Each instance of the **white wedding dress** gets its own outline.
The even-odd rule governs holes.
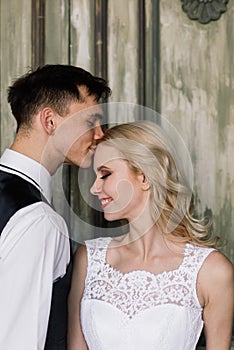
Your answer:
[[[198,271],[206,258],[213,249],[200,247],[189,244],[185,248],[183,261],[178,269],[154,275],[150,272],[138,270],[123,274],[106,263],[106,250],[112,238],[107,237],[86,241],[88,260],[88,266],[84,292],[81,304],[81,325],[89,350],[194,350],[203,327],[202,314],[202,308],[199,303],[196,292],[196,283]]]

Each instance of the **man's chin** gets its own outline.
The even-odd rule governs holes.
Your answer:
[[[79,167],[84,169],[89,168],[90,168],[91,164],[91,160],[87,161],[82,162],[79,166],[78,164]]]
[[[90,168],[92,164],[93,155],[89,153],[82,159],[81,163],[80,161],[78,166],[81,168]]]
[[[76,161],[72,161],[66,160],[62,163],[65,165],[71,165],[82,168],[90,168],[90,167],[92,163],[91,159],[85,159],[84,161],[83,159],[81,163],[77,161],[76,163]]]

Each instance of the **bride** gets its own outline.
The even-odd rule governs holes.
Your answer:
[[[104,237],[86,241],[76,252],[69,303],[69,321],[68,350],[150,350],[194,350],[203,328],[205,333],[207,350],[230,350],[233,314],[233,264],[215,248],[217,239],[210,237],[208,224],[194,218],[191,212],[191,192],[177,166],[174,154],[167,136],[160,127],[152,123],[142,121],[118,125],[108,130],[97,147],[94,159],[94,169],[97,177],[90,191],[99,198],[106,219],[110,221],[125,218],[129,223],[129,233],[119,238]]]

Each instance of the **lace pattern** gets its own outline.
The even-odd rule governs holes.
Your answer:
[[[189,244],[186,245],[182,264],[177,269],[155,275],[147,271],[138,270],[127,273],[123,273],[115,269],[106,263],[106,250],[112,238],[99,238],[94,240],[86,241],[88,257],[88,267],[83,300],[94,299],[109,303],[125,313],[131,319],[138,313],[149,308],[167,304],[171,304],[192,309],[200,315],[202,310],[196,295],[196,284],[197,274],[203,262],[207,256],[213,249],[207,248],[203,248]]]

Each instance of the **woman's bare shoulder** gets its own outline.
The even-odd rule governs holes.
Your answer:
[[[231,261],[229,260],[227,256],[220,252],[216,250],[209,254],[209,255],[206,259],[201,269],[201,275],[202,275],[212,283],[215,282],[221,282],[225,284],[229,282],[233,283],[234,275],[234,267]]]

